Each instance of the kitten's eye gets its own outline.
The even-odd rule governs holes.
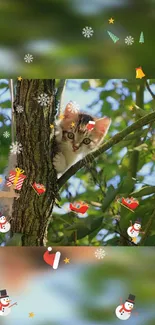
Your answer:
[[[74,134],[72,132],[68,132],[68,134],[67,135],[69,139],[74,139]]]
[[[83,143],[87,145],[90,144],[91,140],[89,138],[85,138],[83,141]]]

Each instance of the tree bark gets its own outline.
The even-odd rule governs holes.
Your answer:
[[[56,112],[55,101],[55,79],[40,80],[29,80],[25,79],[17,83],[17,90],[15,102],[15,105],[22,105],[25,111],[21,114],[15,112],[16,130],[16,141],[22,145],[23,149],[21,153],[17,155],[17,166],[25,171],[26,179],[25,179],[20,193],[20,197],[18,200],[14,200],[13,207],[12,222],[11,229],[13,233],[21,233],[22,246],[41,246],[46,245],[46,231],[51,218],[51,214],[53,207],[57,191],[57,176],[52,164],[52,160],[55,150],[54,129],[50,128],[50,124],[53,124]],[[45,107],[40,105],[37,100],[39,95],[46,92],[50,99],[50,105]],[[43,184],[47,190],[39,197],[31,186],[34,182]]]

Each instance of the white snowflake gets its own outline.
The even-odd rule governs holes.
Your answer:
[[[128,45],[132,45],[134,42],[134,38],[131,36],[127,36],[125,39],[125,43]]]
[[[82,33],[84,37],[89,38],[93,36],[94,30],[93,31],[92,27],[90,27],[86,26],[86,27],[82,29]]]
[[[18,113],[22,113],[24,110],[23,106],[19,105],[16,107],[17,114]]]
[[[105,251],[103,250],[105,249],[100,248],[96,250],[95,253],[95,257],[98,259],[103,259],[106,255]]]
[[[16,154],[20,154],[22,150],[23,149],[21,144],[16,141],[15,143],[12,143],[10,147],[11,153]]]
[[[50,98],[49,97],[46,93],[42,93],[42,94],[38,96],[38,103],[42,106],[48,106],[50,102]]]
[[[4,139],[5,138],[9,138],[10,137],[10,133],[7,131],[6,130],[3,134]]]
[[[33,56],[30,54],[26,54],[24,58],[24,61],[27,63],[31,63],[33,60]]]
[[[68,105],[70,111],[73,112],[78,112],[80,108],[80,107],[74,100],[73,102],[71,101]]]

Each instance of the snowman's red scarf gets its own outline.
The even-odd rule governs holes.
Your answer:
[[[134,226],[134,224],[131,229],[132,232],[133,230],[137,232],[139,232],[139,230],[135,229]]]
[[[0,223],[0,227],[2,230],[2,226],[8,222],[6,221],[2,223]]]
[[[120,312],[122,312],[124,309],[124,311],[132,313],[131,312],[131,310],[126,309],[124,303],[119,311]]]
[[[9,303],[5,305],[3,305],[0,301],[0,310],[2,310],[2,307],[8,307],[9,305]]]

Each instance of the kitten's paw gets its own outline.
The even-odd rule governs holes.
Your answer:
[[[53,159],[53,164],[57,172],[57,173],[61,173],[65,171],[67,167],[66,165],[66,161],[64,155],[62,153],[58,153]]]

